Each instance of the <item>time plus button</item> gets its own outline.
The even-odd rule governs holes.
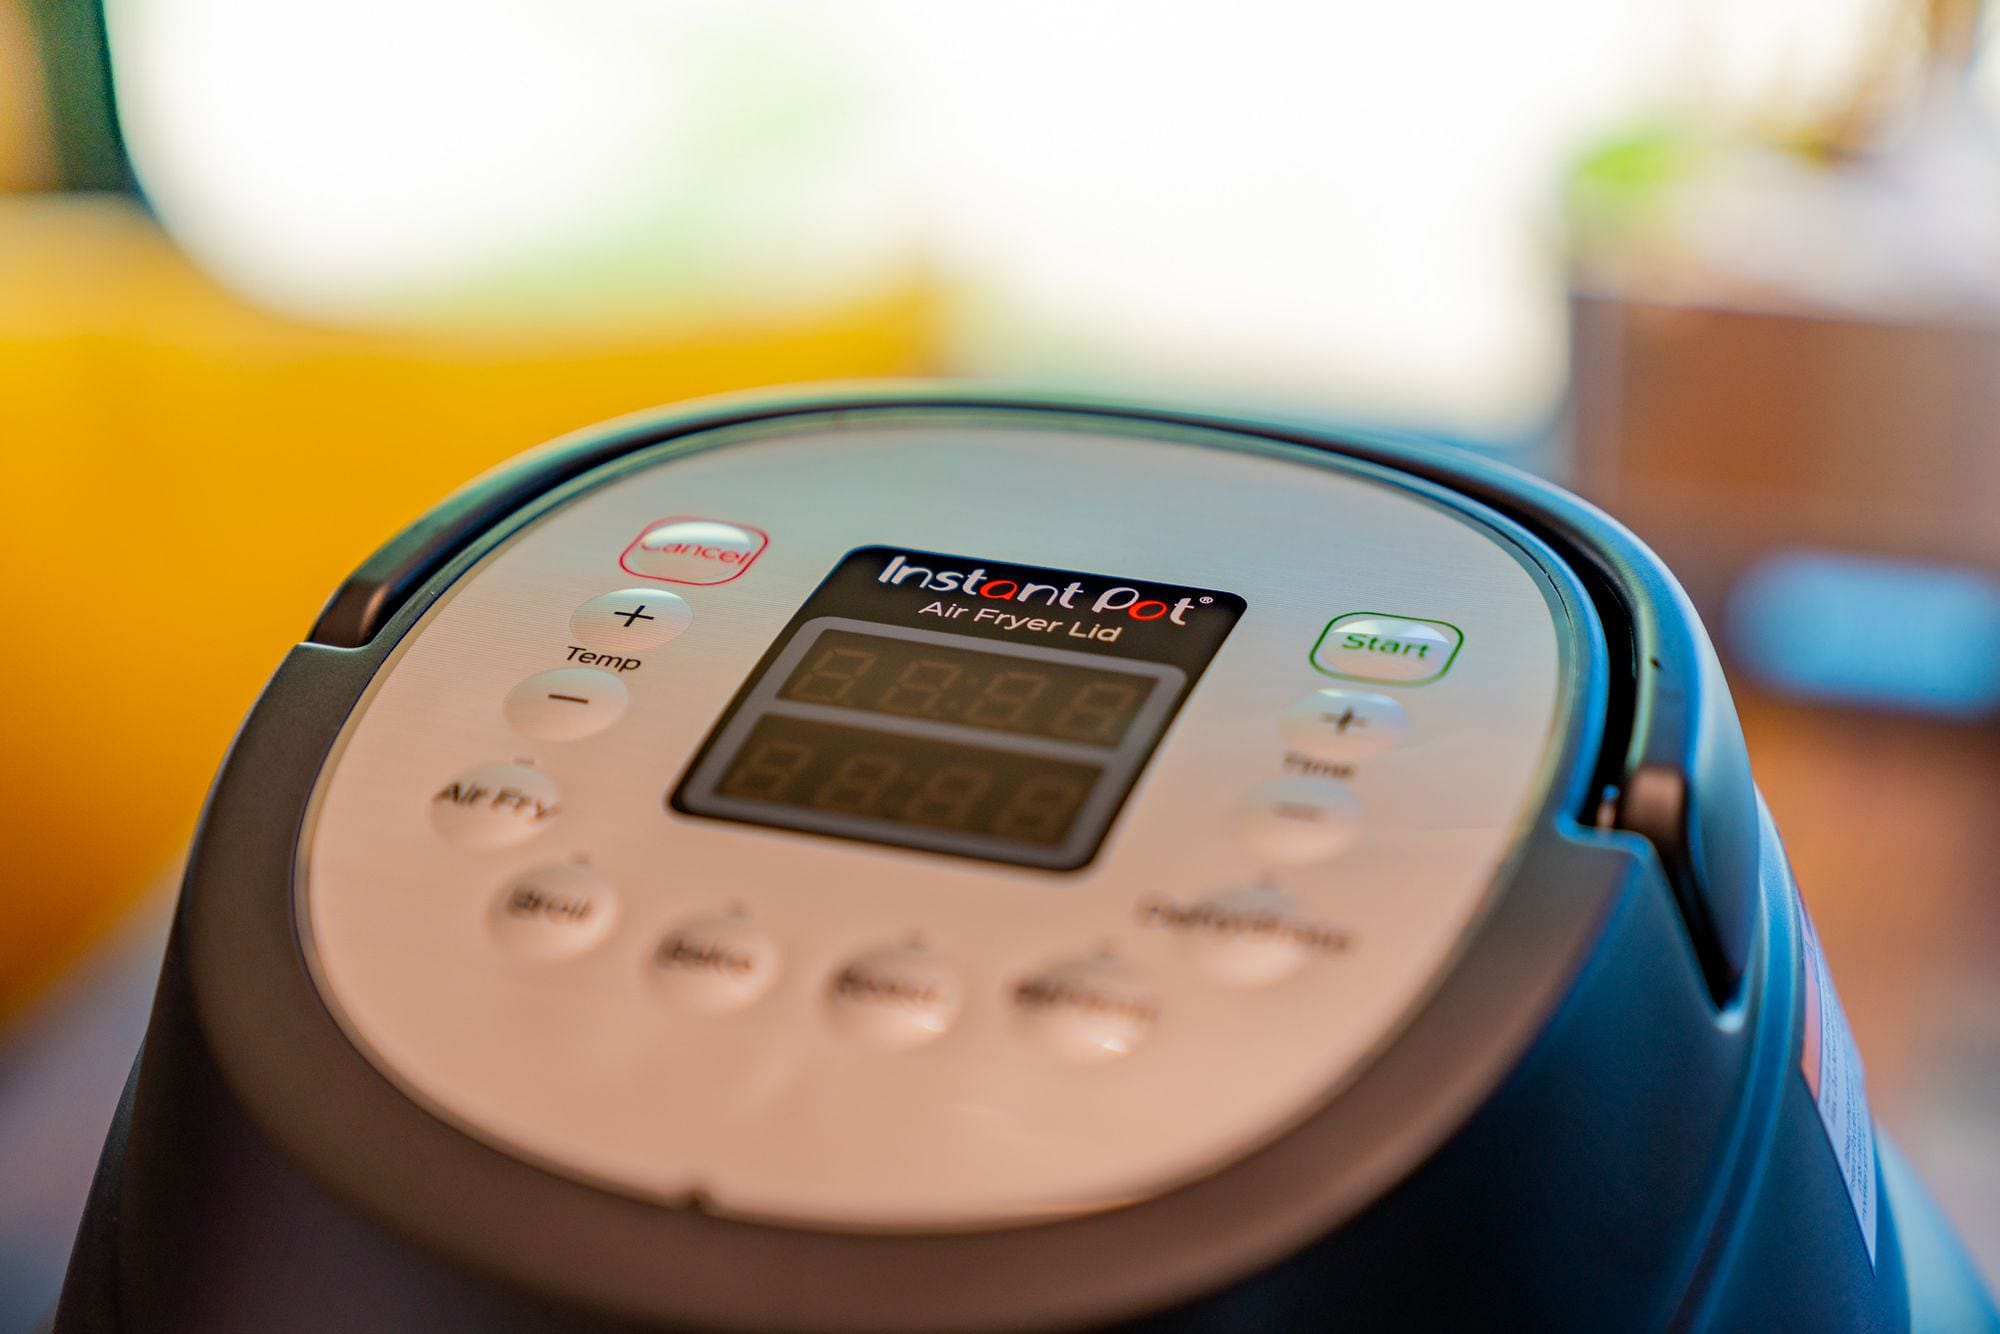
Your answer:
[[[1315,759],[1332,762],[1355,761],[1379,755],[1395,747],[1408,732],[1408,719],[1401,704],[1383,695],[1329,687],[1315,692],[1289,709],[1279,721],[1280,736],[1291,748]]]

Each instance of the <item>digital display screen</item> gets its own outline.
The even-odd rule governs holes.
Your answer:
[[[1061,871],[1091,860],[1175,713],[1245,607],[1234,594],[874,546],[849,553],[787,624],[724,712],[669,800],[677,812]]]
[[[1014,751],[976,748],[912,736],[814,722],[782,715],[767,715],[757,722],[715,786],[718,795],[1024,842],[1038,846],[1059,846],[1103,772],[1100,768]]]
[[[1007,654],[830,629],[815,640],[812,649],[778,692],[778,698],[1115,748],[1122,741],[1154,685],[1153,677]]]

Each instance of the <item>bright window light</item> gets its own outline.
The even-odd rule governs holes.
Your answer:
[[[210,269],[267,303],[321,319],[477,324],[630,321],[816,304],[884,284],[919,266],[938,275],[952,299],[951,346],[960,370],[1299,402],[1470,430],[1516,429],[1548,412],[1560,388],[1564,343],[1559,196],[1566,171],[1594,142],[1652,117],[1797,118],[1835,103],[1898,8],[1882,0],[1529,0],[1415,5],[1024,0],[980,7],[915,0],[107,0],[123,116],[139,176],[165,222]]]

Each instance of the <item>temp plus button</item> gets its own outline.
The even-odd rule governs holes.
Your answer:
[[[692,622],[693,610],[683,598],[666,590],[635,588],[602,594],[580,605],[571,617],[570,630],[576,641],[587,649],[615,655],[632,655],[663,644],[679,636]]]
[[[1437,680],[1449,670],[1463,644],[1463,632],[1448,622],[1358,611],[1337,617],[1327,624],[1310,655],[1315,668],[1329,675],[1346,679],[1401,685],[1418,685]]]

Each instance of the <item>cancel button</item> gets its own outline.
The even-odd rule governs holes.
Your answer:
[[[1448,622],[1358,611],[1336,617],[1325,627],[1311,654],[1312,664],[1321,672],[1344,679],[1418,686],[1440,678],[1450,668],[1463,643],[1462,631]]]

